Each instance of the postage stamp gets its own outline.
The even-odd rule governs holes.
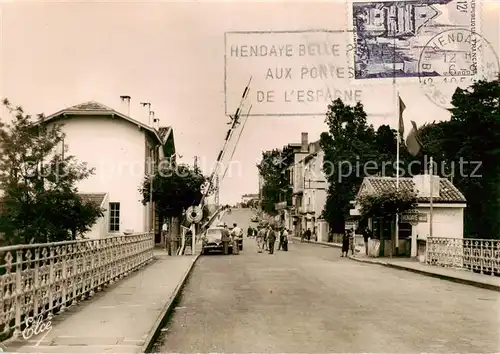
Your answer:
[[[353,65],[355,69],[355,80],[390,78],[419,78],[418,61],[423,48],[429,40],[445,30],[457,28],[464,28],[474,31],[479,25],[479,6],[475,6],[477,0],[443,0],[377,1],[364,1],[354,0],[351,4],[350,15],[353,28],[353,37],[352,42],[356,44],[356,49],[353,60]]]
[[[437,34],[429,40],[422,50],[418,64],[419,81],[427,97],[436,104],[444,108],[451,108],[451,100],[456,88],[460,87],[464,88],[471,85],[474,80],[494,80],[500,72],[499,58],[492,45],[485,37],[475,32],[464,29],[449,29]]]

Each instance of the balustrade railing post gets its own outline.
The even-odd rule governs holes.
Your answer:
[[[21,334],[21,308],[22,310],[21,297],[23,296],[23,292],[24,288],[22,282],[22,268],[23,254],[23,250],[17,250],[15,264],[16,268],[15,287],[15,327],[13,335],[14,338],[19,338]]]
[[[39,297],[41,296],[40,291],[40,285],[39,276],[40,272],[39,267],[40,249],[36,248],[34,252],[34,273],[33,294],[33,313],[35,317],[38,315],[39,305]]]
[[[53,315],[53,306],[54,298],[53,296],[55,284],[55,247],[51,246],[49,254],[50,254],[49,267],[49,278],[48,295],[48,299],[49,301],[48,306],[49,314]]]
[[[95,294],[94,289],[95,281],[96,257],[98,257],[97,250],[94,246],[95,246],[94,240],[92,240],[90,244],[91,248],[91,256],[90,277],[90,281],[89,296],[91,297]]]
[[[480,274],[484,274],[484,253],[483,246],[483,242],[481,239],[480,244]]]
[[[59,311],[60,313],[64,312],[66,308],[67,294],[67,264],[66,260],[67,252],[67,246],[62,246],[60,250],[61,272],[61,277],[60,282],[62,299],[61,297],[61,305]]]
[[[78,266],[78,263],[81,255],[80,254],[78,244],[76,244],[71,248],[72,252],[71,254],[72,256],[72,287],[71,291],[72,293],[72,297],[71,306],[75,306],[78,302],[77,297],[77,290],[78,282],[80,278],[80,270]]]

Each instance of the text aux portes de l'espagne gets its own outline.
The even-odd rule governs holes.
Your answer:
[[[343,57],[355,48],[350,45],[346,48],[340,44],[318,43],[307,43],[294,45],[290,44],[268,45],[231,45],[230,52],[231,57],[240,58],[263,57],[337,57]],[[355,79],[355,71],[353,67],[349,67],[338,65],[340,63],[320,63],[318,64],[302,64],[298,67],[271,67],[264,69],[263,74],[266,80],[312,80]],[[328,88],[303,88],[295,90],[284,90],[282,98],[284,102],[297,102],[301,103],[322,101],[329,102],[338,98],[348,101],[361,101],[362,90],[344,90]],[[270,103],[275,102],[277,98],[276,92],[272,90],[268,91],[256,91],[257,98],[257,102],[266,103]]]

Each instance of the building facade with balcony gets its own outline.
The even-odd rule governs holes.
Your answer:
[[[296,154],[296,162],[293,166],[293,178],[292,180],[295,211],[294,218],[294,233],[298,238],[304,232],[309,229],[316,240],[326,242],[328,239],[328,223],[324,220],[320,218],[327,198],[328,183],[325,175],[323,171],[323,165],[324,153],[321,149],[318,141],[312,143],[308,143],[307,138],[307,133],[303,133],[302,146],[300,153]]]

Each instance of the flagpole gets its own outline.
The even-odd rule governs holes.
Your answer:
[[[433,233],[433,179],[434,174],[433,167],[433,158],[431,155],[430,160],[430,204],[429,223],[430,223],[429,230],[429,236],[432,237]]]
[[[399,170],[400,152],[401,136],[400,129],[398,129],[397,134],[397,138],[396,161],[396,190],[398,193],[399,189]],[[395,252],[396,256],[398,255],[399,235],[399,209],[396,214],[395,229]],[[399,92],[397,97],[398,127],[400,123],[399,115],[401,114],[400,105]]]

